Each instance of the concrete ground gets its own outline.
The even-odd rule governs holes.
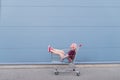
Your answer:
[[[66,65],[0,65],[0,80],[120,80],[120,64],[95,64],[91,65],[76,65],[76,70],[79,70],[81,74],[79,75],[81,76],[76,76],[76,73],[72,72],[65,72],[61,71],[58,76],[54,74],[54,69],[56,66],[61,67],[63,67],[59,69],[65,69],[66,67]]]

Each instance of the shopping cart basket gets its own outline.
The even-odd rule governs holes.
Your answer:
[[[66,58],[62,61],[61,61],[59,56],[55,54],[51,54],[51,60],[52,64],[55,64],[54,70],[55,68],[54,73],[55,75],[59,75],[60,72],[72,72],[76,73],[77,76],[80,76],[80,71],[78,70],[76,70],[75,62],[76,58],[77,54],[78,56],[78,51],[81,46],[79,46],[76,51],[76,54],[73,60],[71,61],[73,62],[68,62],[67,58]],[[65,53],[67,54],[69,50],[70,49],[61,49],[64,50]]]

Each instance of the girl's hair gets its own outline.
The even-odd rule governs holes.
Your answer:
[[[69,46],[72,48],[76,49],[77,48],[77,44],[75,43],[73,43]]]

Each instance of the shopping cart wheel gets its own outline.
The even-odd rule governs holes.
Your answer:
[[[53,73],[56,75],[59,75],[59,72],[57,71]]]
[[[77,76],[80,76],[80,72],[78,70],[76,73]]]
[[[75,71],[75,69],[72,70]]]

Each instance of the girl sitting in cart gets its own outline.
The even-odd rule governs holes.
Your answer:
[[[70,46],[70,49],[66,55],[64,51],[65,50],[56,49],[52,47],[49,45],[48,48],[48,52],[50,52],[50,53],[59,55],[62,62],[66,57],[70,63],[71,62],[74,60],[76,53],[77,48],[82,46],[80,43],[79,47],[76,43],[72,43]]]

